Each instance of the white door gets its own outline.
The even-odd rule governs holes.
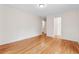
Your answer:
[[[54,17],[54,35],[61,35],[61,17]]]

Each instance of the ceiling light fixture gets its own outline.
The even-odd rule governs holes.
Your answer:
[[[42,8],[46,7],[46,4],[38,4],[37,6],[40,8]]]

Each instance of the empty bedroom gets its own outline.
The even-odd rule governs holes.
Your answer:
[[[79,4],[0,4],[0,54],[79,54]]]

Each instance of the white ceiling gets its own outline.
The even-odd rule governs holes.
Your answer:
[[[37,7],[37,4],[12,4],[8,5],[8,6],[20,9],[26,12],[29,12],[35,15],[41,16],[45,17],[43,16],[53,15],[57,15],[66,11],[73,10],[79,10],[79,4],[46,4],[48,5],[44,8],[41,8]]]

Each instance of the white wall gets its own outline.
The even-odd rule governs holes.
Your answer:
[[[6,25],[5,27],[6,23],[6,20],[3,20],[6,18],[4,16],[7,14],[4,14],[5,12],[3,5],[0,5],[0,43],[1,45],[4,39],[6,40],[7,39],[6,36]]]
[[[63,38],[67,40],[75,41],[79,41],[79,11],[78,10],[74,11],[68,11],[61,14],[56,17],[61,17],[61,28],[60,33]],[[51,36],[52,38],[53,35],[57,35],[56,32],[58,29],[56,25],[55,27],[54,20],[55,16],[47,16],[47,36]],[[57,29],[57,30],[56,31],[56,29]],[[58,30],[58,32],[59,32],[59,31]]]
[[[79,41],[79,11],[69,11],[62,14],[62,36],[67,39],[70,40],[75,41]]]
[[[4,44],[9,43],[16,41],[22,40],[23,39],[27,39],[27,38],[36,36],[41,34],[41,21],[42,21],[40,17],[27,13],[18,9],[13,8],[6,6],[2,6],[4,7],[0,7],[0,29],[3,29],[1,30],[0,31],[0,36],[3,36],[5,38],[0,37],[0,44]]]

